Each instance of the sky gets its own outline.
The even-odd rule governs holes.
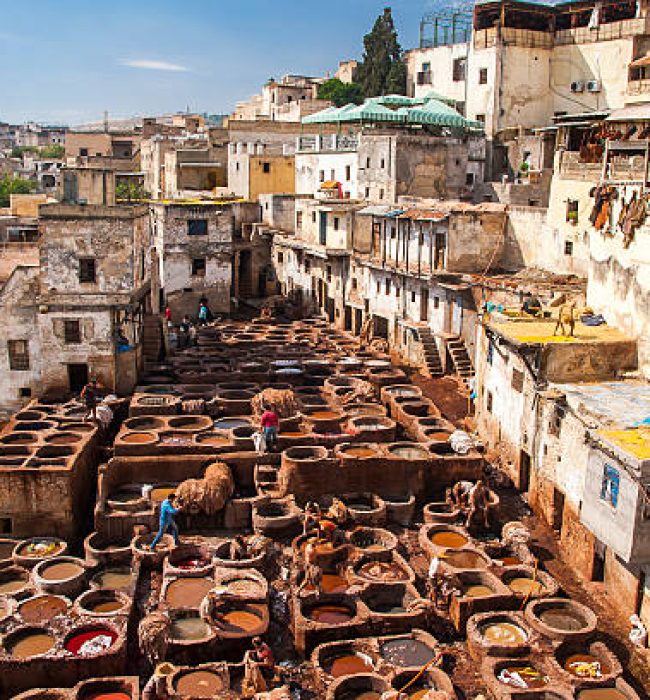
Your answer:
[[[267,79],[289,73],[320,75],[335,71],[340,60],[361,57],[363,38],[385,6],[391,5],[403,48],[416,47],[420,17],[438,0],[263,0],[101,0],[2,0],[2,23],[0,27],[0,121],[78,124],[102,119],[105,109],[112,118],[158,114],[186,110],[223,114],[233,110],[235,103],[257,93]]]

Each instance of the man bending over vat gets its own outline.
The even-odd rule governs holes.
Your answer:
[[[174,518],[182,509],[180,505],[175,506],[176,500],[175,493],[170,493],[161,505],[159,523],[159,530],[150,547],[151,551],[155,549],[165,533],[169,533],[173,536],[176,547],[179,543],[179,530]]]

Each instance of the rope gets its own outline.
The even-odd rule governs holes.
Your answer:
[[[407,689],[413,685],[424,673],[427,669],[439,660],[441,653],[437,652],[435,656],[426,664],[422,667],[412,679],[398,691],[398,694],[404,693]]]
[[[535,561],[534,572],[531,585],[528,592],[525,597],[520,607],[520,610],[523,610],[533,592],[533,588],[536,582],[538,571],[539,561],[536,557]]]

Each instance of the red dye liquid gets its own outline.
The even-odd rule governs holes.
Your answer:
[[[174,564],[175,567],[184,570],[189,570],[205,566],[209,563],[205,559],[197,558],[187,558],[179,561]]]
[[[86,655],[88,654],[83,647],[87,643],[91,642],[99,637],[109,637],[111,641],[109,646],[112,646],[117,638],[117,634],[111,630],[103,628],[105,629],[96,629],[80,633],[70,638],[65,645],[65,649],[76,655]]]

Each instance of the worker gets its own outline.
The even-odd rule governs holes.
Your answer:
[[[84,386],[80,394],[80,397],[83,401],[86,407],[87,411],[84,417],[84,421],[88,420],[89,416],[93,420],[97,420],[97,409],[99,390],[99,385],[96,377],[92,377],[90,381]]]
[[[245,559],[248,557],[247,552],[247,548],[245,539],[243,535],[238,535],[230,542],[230,560],[237,561]]]
[[[320,530],[320,525],[321,513],[319,505],[315,502],[309,502],[305,505],[303,524],[303,535],[306,535],[311,532]]]
[[[468,500],[469,508],[466,525],[468,527],[473,526],[475,521],[482,522],[484,529],[489,530],[489,505],[492,499],[490,490],[479,480],[470,491]]]
[[[253,660],[264,670],[268,672],[275,673],[275,661],[273,653],[269,645],[259,637],[254,637],[252,641],[253,647],[251,654]]]
[[[202,326],[207,324],[211,315],[209,309],[207,305],[207,300],[201,300],[199,307],[198,316],[198,323]]]
[[[165,304],[164,314],[165,320],[168,326],[171,322],[172,313],[169,304]]]
[[[449,498],[451,504],[459,508],[464,509],[468,507],[470,494],[474,486],[472,482],[463,480],[456,483],[452,489]]]
[[[533,296],[529,291],[526,295],[526,298],[522,306],[522,311],[531,316],[537,317],[541,315],[542,311],[542,307],[541,303],[538,298]]]
[[[563,336],[574,337],[575,331],[575,313],[576,301],[559,306],[558,317],[553,335],[557,335],[559,330],[561,331],[560,335]],[[567,326],[569,333],[566,332]]]
[[[179,348],[186,348],[189,343],[189,336],[192,323],[188,315],[184,315],[179,326]]]
[[[159,522],[159,530],[150,547],[151,551],[155,549],[165,533],[169,532],[173,536],[176,547],[179,543],[179,530],[174,518],[182,509],[179,505],[175,506],[176,498],[175,494],[171,492],[161,504]]]
[[[267,448],[269,449],[277,447],[278,436],[279,420],[277,413],[268,406],[264,406],[264,411],[260,420],[260,424],[266,440]]]

